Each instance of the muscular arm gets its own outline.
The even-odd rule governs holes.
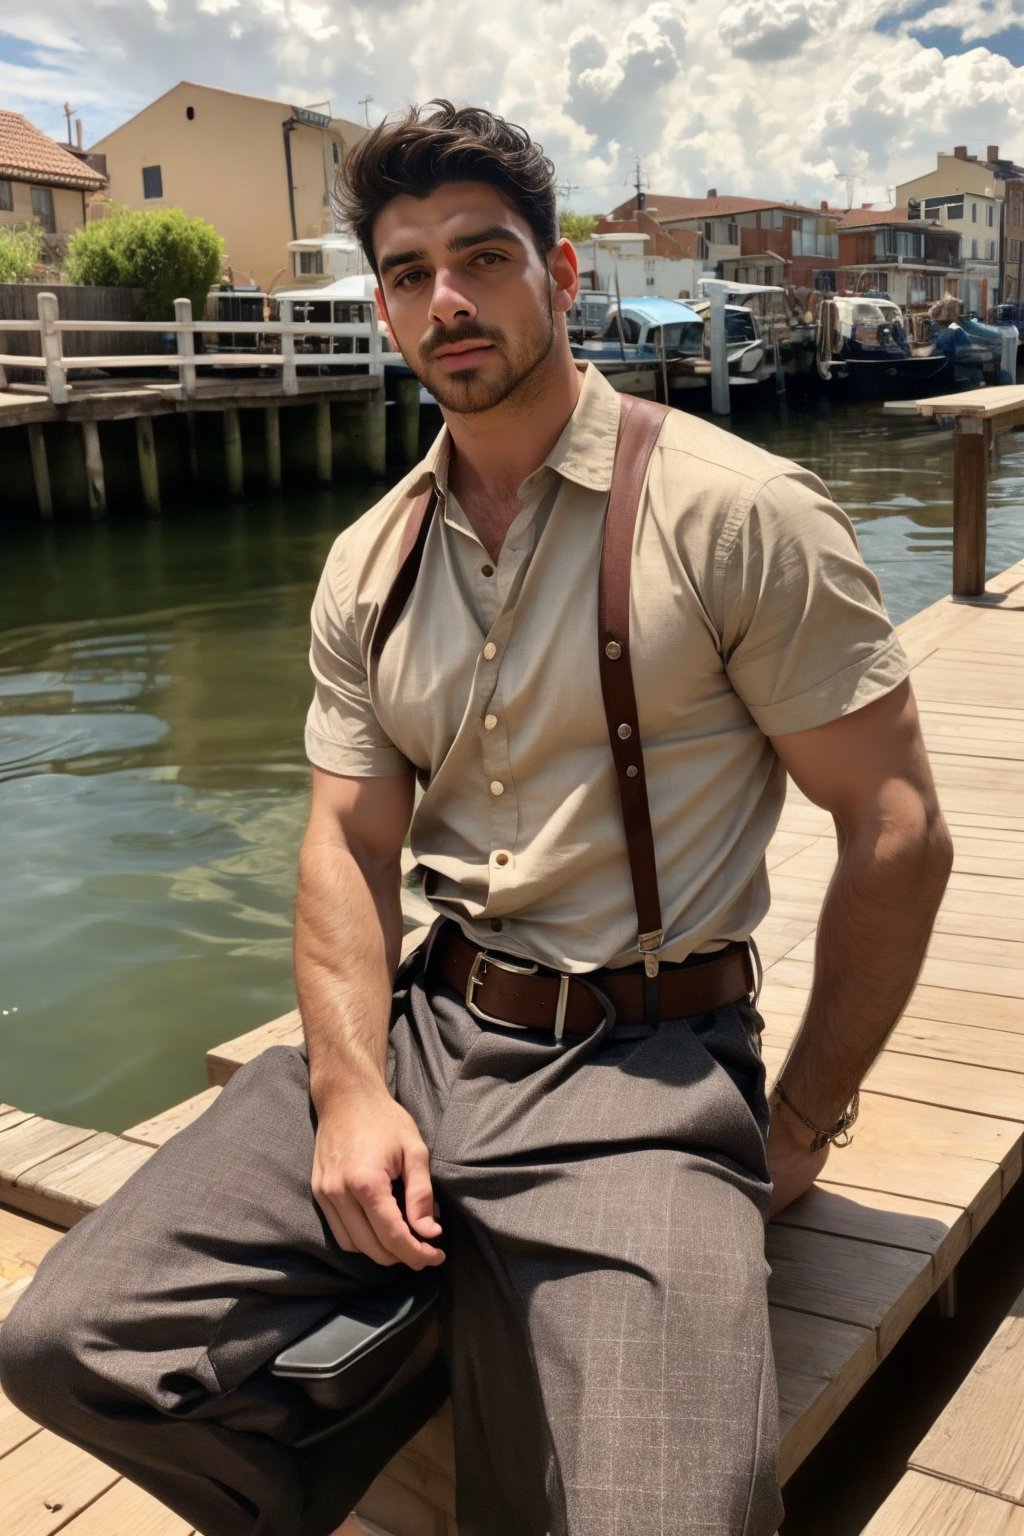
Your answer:
[[[386,1085],[387,1042],[393,978],[401,946],[400,854],[412,807],[412,774],[376,779],[345,778],[314,768],[310,815],[300,852],[294,948],[296,986],[310,1063],[310,1089],[318,1120],[312,1190],[340,1245],[387,1265],[402,1261],[415,1268],[440,1262],[444,1254],[423,1239],[437,1236],[426,1149],[411,1117],[391,1098]],[[404,1215],[391,1190],[399,1178],[405,1186]]]
[[[779,1079],[788,1095],[815,1124],[825,1127],[836,1122],[894,1027],[915,983],[951,865],[952,844],[938,805],[909,682],[858,711],[816,729],[775,738],[772,742],[787,771],[807,796],[834,816],[839,856],[819,920],[812,985],[803,1022]],[[806,1150],[811,1135],[776,1099],[768,1151],[776,1189],[771,1214],[775,1214],[813,1182],[829,1154]]]

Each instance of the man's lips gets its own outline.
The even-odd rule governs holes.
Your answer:
[[[469,341],[440,348],[433,353],[434,359],[450,370],[473,366],[482,360],[486,354],[494,348],[494,342],[482,339]]]

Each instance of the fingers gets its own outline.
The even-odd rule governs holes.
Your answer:
[[[442,1229],[438,1220],[429,1171],[429,1155],[425,1146],[421,1143],[416,1146],[406,1148],[403,1166],[403,1175],[405,1194],[405,1216],[410,1227],[423,1238],[437,1238],[441,1233]]]
[[[313,1192],[335,1239],[344,1251],[361,1253],[382,1266],[391,1266],[401,1262],[416,1270],[442,1263],[445,1257],[441,1250],[419,1239],[410,1228],[392,1191],[390,1182],[385,1175],[377,1179],[355,1176],[333,1191],[323,1186]],[[431,1219],[427,1237],[440,1234],[440,1226]]]

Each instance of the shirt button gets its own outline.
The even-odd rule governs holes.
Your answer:
[[[497,716],[492,713],[488,713],[484,718],[483,722],[485,729],[489,731],[494,729],[498,722]]]
[[[485,564],[481,569],[481,574],[485,577],[491,577],[494,573],[494,567],[489,564]]]
[[[510,861],[510,854],[505,851],[499,851],[494,854],[494,860],[497,865],[503,867],[508,865]]]
[[[498,781],[491,781],[489,788],[492,795],[495,796],[501,796],[504,792],[504,786],[502,782]]]
[[[503,927],[503,920],[496,918],[492,918],[489,923],[491,930],[499,933]]]
[[[483,659],[490,660],[496,656],[497,650],[496,644],[492,642],[488,642],[483,649]]]

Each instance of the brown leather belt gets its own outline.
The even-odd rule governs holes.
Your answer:
[[[455,924],[446,920],[434,931],[426,969],[459,993],[472,1015],[486,1022],[551,1032],[555,1034],[588,1035],[602,1023],[606,1012],[595,987],[611,1001],[621,1022],[642,1022],[648,997],[656,989],[655,1017],[662,1021],[702,1014],[753,995],[754,974],[748,945],[737,942],[709,956],[697,956],[680,965],[662,964],[652,989],[646,975],[632,970],[600,970],[579,978],[545,969],[518,958],[482,950],[465,939]]]

